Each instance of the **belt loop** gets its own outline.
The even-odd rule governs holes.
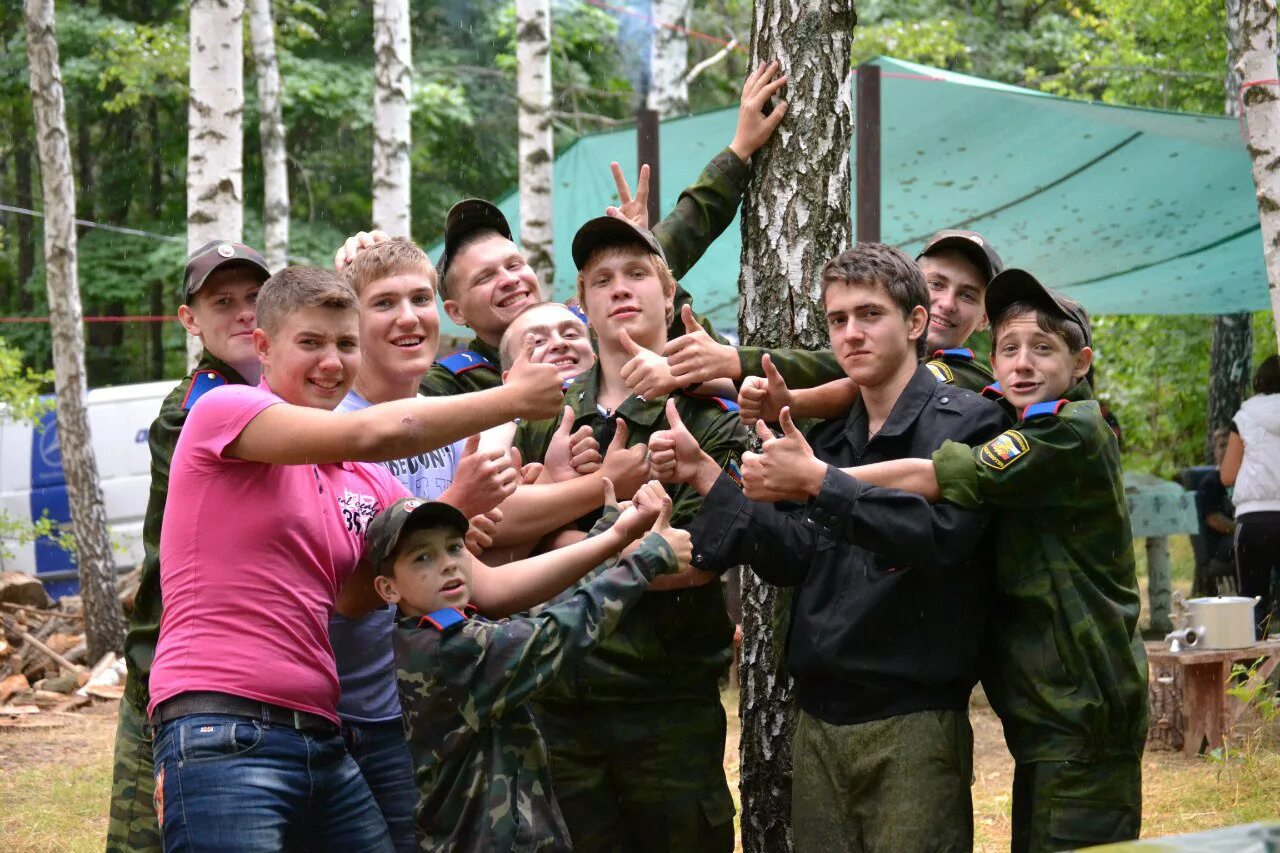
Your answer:
[[[265,728],[271,728],[271,715],[270,706],[266,703],[261,703],[260,706],[261,722]]]
[[[300,733],[304,733],[304,723],[302,715],[298,710],[292,710],[293,728]]]

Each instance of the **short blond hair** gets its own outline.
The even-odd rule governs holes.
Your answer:
[[[275,334],[289,315],[302,308],[321,307],[336,311],[358,311],[357,295],[351,284],[330,270],[313,267],[288,267],[271,276],[259,291],[255,306],[256,324],[269,334]]]
[[[433,288],[438,287],[438,277],[436,269],[427,255],[418,245],[408,238],[396,237],[360,251],[341,273],[359,295],[372,282],[400,275],[421,275],[431,280]]]
[[[654,265],[663,290],[664,297],[667,301],[665,313],[665,325],[669,327],[674,319],[674,299],[677,287],[676,281],[664,259],[660,256],[655,254],[644,244],[638,241],[602,246],[595,249],[588,255],[577,275],[577,302],[585,310],[585,271],[595,263],[602,260],[623,255],[641,255],[651,259]]]

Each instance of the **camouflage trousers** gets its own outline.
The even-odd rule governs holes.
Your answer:
[[[160,853],[163,847],[153,803],[154,787],[154,769],[152,757],[152,728],[144,710],[138,708],[130,698],[136,691],[131,681],[126,686],[125,698],[121,699],[114,752],[113,780],[106,848],[108,853]]]
[[[1018,763],[1015,768],[1012,804],[1012,853],[1038,853],[1080,848],[1138,838],[1141,821],[1141,761],[1135,758],[1093,762],[1065,761],[1045,761]]]
[[[734,849],[734,807],[723,770],[726,718],[718,698],[627,705],[610,703],[570,705],[545,703],[536,708],[536,720],[551,753],[553,792],[567,825],[576,852],[629,851],[688,853],[727,853]]]
[[[965,711],[924,711],[849,725],[833,725],[799,711],[793,743],[792,833],[796,853],[824,853],[837,850],[858,853],[966,853],[973,848],[971,784],[972,778],[972,732]]]

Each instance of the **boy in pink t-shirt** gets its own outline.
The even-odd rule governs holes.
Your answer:
[[[356,294],[340,278],[324,270],[292,267],[273,276],[259,292],[254,345],[264,372],[261,385],[214,388],[192,409],[174,454],[161,546],[161,586],[165,604],[150,685],[155,738],[156,807],[166,850],[392,849],[384,820],[337,732],[338,683],[327,635],[329,615],[375,596],[364,557],[364,529],[375,514],[408,492],[382,467],[368,463],[426,452],[512,418],[547,418],[561,408],[561,382],[553,366],[519,361],[515,383],[464,398],[399,400],[343,415],[332,411],[349,389],[360,363]],[[540,600],[558,577],[521,578],[527,596]]]

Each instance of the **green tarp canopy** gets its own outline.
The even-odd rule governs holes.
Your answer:
[[[931,231],[949,226],[980,230],[995,246],[1009,266],[1021,266],[1080,300],[1094,313],[1213,314],[1265,309],[1268,303],[1259,224],[1248,157],[1236,119],[1077,101],[884,57],[875,60],[882,70],[882,239],[914,255]],[[608,163],[616,159],[634,176],[636,132],[632,127],[582,137],[556,158],[554,180],[555,299],[573,294],[574,270],[569,249],[574,230],[616,198]],[[679,193],[733,136],[736,107],[665,121],[661,130],[661,207],[669,211]],[[735,221],[682,281],[701,312],[710,314],[719,329],[736,329],[740,231]],[[518,197],[514,191],[497,202],[518,234]],[[464,334],[446,321],[445,334]]]

